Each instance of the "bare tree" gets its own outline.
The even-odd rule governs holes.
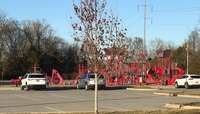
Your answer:
[[[175,47],[173,43],[171,42],[166,42],[159,38],[155,38],[157,39],[152,40],[149,47],[150,47],[149,53],[150,51],[150,56],[154,58],[158,53],[163,51],[167,49],[174,49]]]
[[[200,50],[200,30],[196,29],[194,30],[190,33],[189,37],[188,41],[189,39],[188,44],[189,42],[189,47],[191,48],[193,52],[196,52]]]
[[[133,38],[129,38],[128,37],[127,42],[129,46],[128,50],[129,52],[129,57],[130,61],[134,61],[135,59],[135,61],[139,59],[141,57],[139,56],[143,51],[143,39],[139,37],[135,37]]]
[[[112,15],[110,15],[106,12],[105,7],[106,9],[106,0],[81,0],[80,4],[76,5],[75,3],[74,5],[74,9],[76,17],[77,16],[80,21],[77,23],[72,24],[72,26],[75,32],[74,34],[74,38],[76,41],[80,41],[82,46],[82,51],[84,52],[85,58],[89,66],[89,68],[95,72],[95,110],[94,108],[95,113],[98,113],[97,92],[97,74],[98,70],[107,65],[105,59],[107,56],[105,50],[109,48],[111,48],[115,50],[118,49],[122,49],[126,50],[127,49],[127,45],[125,40],[126,36],[126,29],[121,29],[123,28],[121,25],[120,20]]]

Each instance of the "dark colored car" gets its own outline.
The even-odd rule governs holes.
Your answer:
[[[95,74],[93,73],[88,73],[81,75],[80,79],[77,81],[77,89],[79,89],[84,88],[85,90],[92,89],[95,87]],[[98,87],[101,88],[105,88],[105,84],[106,86],[105,82],[105,78],[101,75],[97,75],[98,79]]]

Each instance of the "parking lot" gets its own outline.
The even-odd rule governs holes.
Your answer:
[[[47,90],[43,91],[30,90],[32,91],[9,90],[4,90],[0,91],[0,112],[89,112],[93,111],[94,91],[90,90],[89,91],[72,89],[62,89],[58,90],[52,89]],[[120,111],[143,110],[150,110],[163,109],[163,106],[167,103],[175,103],[196,102],[200,102],[200,99],[186,98],[163,96],[154,95],[153,92],[131,91],[124,89],[117,89],[113,90],[99,90],[99,111]]]

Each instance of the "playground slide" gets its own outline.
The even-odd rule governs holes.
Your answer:
[[[180,68],[177,67],[175,70],[177,71],[177,75],[173,75],[172,79],[170,80],[168,80],[168,84],[170,85],[174,85],[176,79],[180,78],[184,73],[184,70]]]
[[[64,85],[64,83],[65,83],[63,78],[60,74],[56,69],[53,69],[52,72],[51,83],[57,85]]]
[[[160,84],[160,80],[153,78],[153,76],[152,75],[148,73],[147,76],[146,83],[149,84]]]

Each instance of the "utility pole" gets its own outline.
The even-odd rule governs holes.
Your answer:
[[[3,72],[3,68],[1,73],[2,79],[2,83],[3,81],[3,77],[4,73]]]
[[[4,76],[4,70],[3,57],[3,50],[2,52],[3,47],[3,43],[1,41],[1,48],[0,46],[1,50],[1,51],[0,55],[1,57],[0,61],[2,65],[1,68],[1,78],[3,84]]]
[[[187,40],[186,51],[186,71],[187,75],[189,72],[188,68],[189,70],[189,51],[188,53],[189,49],[188,50],[189,46],[188,44],[189,42]]]
[[[147,17],[147,0],[144,0],[144,34],[143,38],[144,36],[143,43],[143,56],[144,56],[142,65],[143,73],[142,71],[143,74],[141,75],[145,76],[145,64],[144,66],[145,62],[146,58],[145,59],[146,53],[146,31]]]
[[[3,86],[4,74],[3,61],[2,63],[2,70],[1,68],[2,72],[1,70],[1,76],[2,84]]]
[[[143,46],[143,53],[147,52],[146,51],[146,31],[147,17],[147,0],[144,0],[144,33]]]

